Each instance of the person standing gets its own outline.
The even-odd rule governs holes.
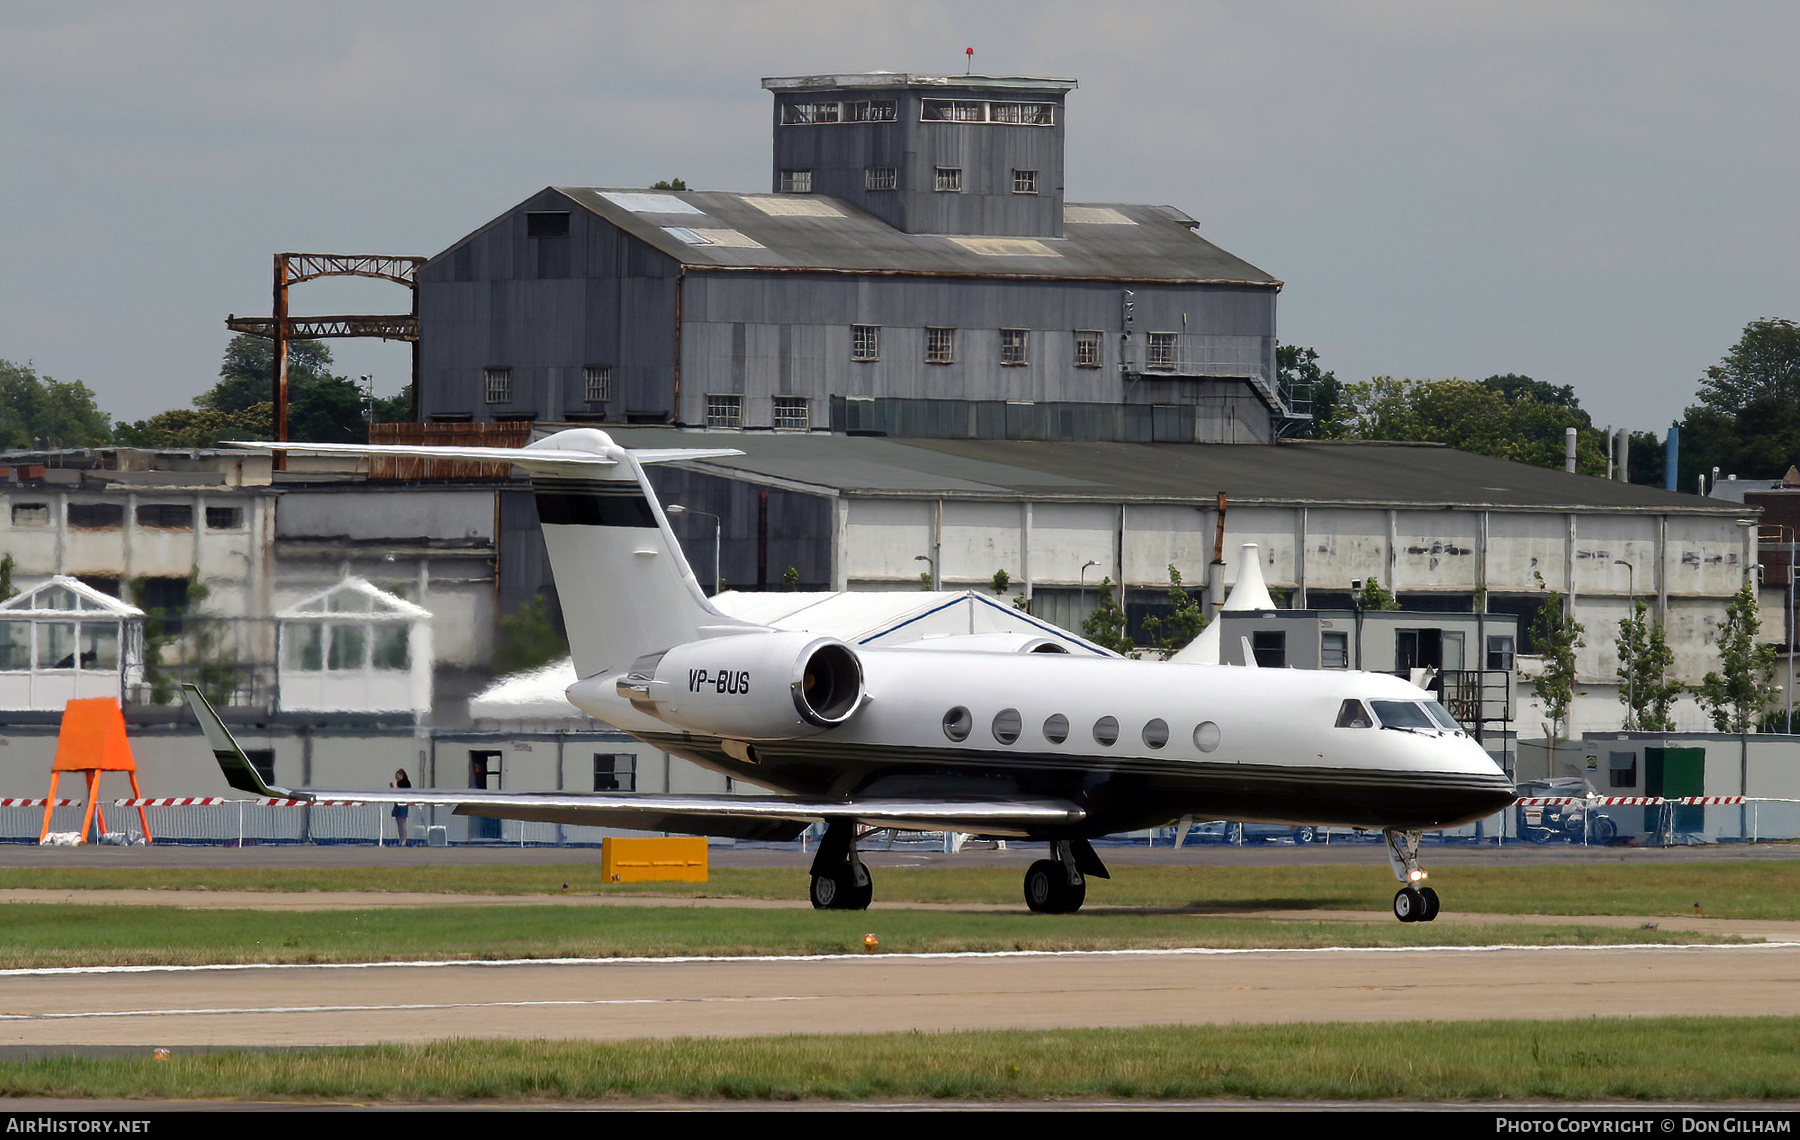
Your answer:
[[[409,805],[405,803],[397,803],[392,807],[392,812],[398,845],[404,847],[409,845],[408,830]],[[390,789],[410,789],[412,785],[404,769],[399,769],[390,783]]]

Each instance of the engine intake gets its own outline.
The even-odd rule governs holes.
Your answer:
[[[772,740],[811,735],[847,722],[860,707],[866,693],[860,660],[849,644],[808,633],[769,632],[727,636],[679,645],[663,653],[641,657],[617,683],[618,692],[641,710],[684,730],[742,740]]]

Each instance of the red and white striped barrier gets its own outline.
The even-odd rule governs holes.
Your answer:
[[[210,806],[252,804],[260,806],[365,806],[367,801],[347,800],[314,800],[259,798],[250,800],[219,797],[171,797],[163,798],[114,799],[113,804],[117,807],[145,807]]]
[[[78,801],[67,799],[61,799],[51,802],[42,798],[35,799],[15,798],[0,798],[0,807],[43,807],[47,806],[66,807],[75,805]]]
[[[1736,796],[1702,797],[1662,797],[1534,797],[1522,798],[1517,801],[1517,805],[1532,807],[1582,805],[1593,807],[1602,806],[1658,806],[1669,804],[1688,806],[1709,806],[1743,804],[1769,798]]]

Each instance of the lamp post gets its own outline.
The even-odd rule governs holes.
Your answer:
[[[1638,727],[1635,700],[1635,668],[1636,647],[1634,642],[1631,661],[1627,663],[1628,700],[1627,731],[1636,731]],[[1612,564],[1623,566],[1628,569],[1628,590],[1630,601],[1630,613],[1634,623],[1636,618],[1635,603],[1635,570],[1631,563],[1616,558]],[[1647,636],[1647,631],[1639,628],[1637,635],[1641,638]]]
[[[1080,569],[1080,596],[1081,620],[1087,616],[1085,602],[1086,595],[1085,586],[1085,574],[1089,568],[1099,564],[1094,560],[1087,560]]]
[[[930,571],[930,586],[934,592],[940,590],[940,582],[937,563],[930,555],[919,555],[914,557],[914,561],[927,561]]]
[[[722,521],[719,515],[713,513],[686,507],[679,504],[670,504],[664,509],[668,515],[677,516],[691,514],[713,518],[715,524],[714,595],[716,597],[722,588],[721,565],[722,531]]]

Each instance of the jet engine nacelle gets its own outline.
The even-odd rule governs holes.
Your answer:
[[[636,707],[681,729],[740,740],[773,740],[813,735],[847,721],[859,708],[865,694],[862,666],[852,647],[835,639],[802,632],[772,632],[735,635],[681,644],[665,652],[640,658],[617,684],[618,692]]]

